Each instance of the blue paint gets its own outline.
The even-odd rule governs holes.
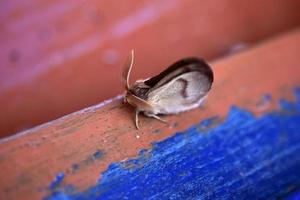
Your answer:
[[[267,94],[263,95],[261,99],[256,103],[256,107],[259,109],[263,109],[262,110],[267,108],[273,100],[271,95],[270,94]]]
[[[76,164],[76,163],[72,165],[72,169],[73,171],[77,171],[79,168],[79,164]]]
[[[284,199],[287,200],[300,200],[300,190],[295,192],[294,192],[291,194],[286,198]]]
[[[102,156],[105,154],[101,151],[99,150],[97,151],[93,154],[93,158],[97,159],[102,158]]]
[[[104,154],[104,152],[100,150],[98,150],[93,153],[94,154],[88,155],[88,157],[87,158],[77,163],[73,163],[71,166],[72,172],[74,173],[78,171],[81,167],[87,166],[95,162],[95,161],[100,159],[103,158]]]
[[[219,118],[221,117],[215,116],[204,120],[197,126],[200,130],[200,131],[204,131],[209,129],[213,127],[214,126],[219,124],[221,119]]]
[[[65,176],[64,173],[60,172],[61,173],[58,173],[54,180],[50,183],[49,188],[49,189],[53,190],[59,187],[61,184]]]
[[[137,158],[126,162],[116,163],[111,164],[98,183],[84,191],[77,191],[67,192],[62,187],[60,192],[55,192],[45,199],[51,200],[70,199],[200,199],[272,199],[288,195],[291,191],[300,187],[300,90],[296,90],[297,102],[293,103],[281,100],[280,104],[282,108],[259,117],[254,117],[252,113],[235,106],[230,111],[224,121],[210,129],[203,131],[199,128],[203,123],[196,125],[161,142],[153,144],[153,148],[148,150],[142,150]],[[211,124],[204,121],[204,125]]]
[[[264,102],[271,102],[273,100],[271,95],[270,94],[267,94],[263,95],[263,98]]]

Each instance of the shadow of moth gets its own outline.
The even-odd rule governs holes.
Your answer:
[[[126,92],[124,100],[132,106],[135,107],[135,124],[137,129],[139,129],[139,122],[138,117],[140,112],[146,116],[154,118],[162,122],[167,123],[167,122],[159,117],[158,114],[175,114],[195,108],[201,105],[212,85],[213,81],[213,72],[210,66],[204,61],[200,59],[192,57],[182,59],[176,62],[156,76],[143,80],[138,80],[132,85],[129,84],[129,80],[134,60],[134,51],[132,50],[126,62],[123,77],[125,81]]]

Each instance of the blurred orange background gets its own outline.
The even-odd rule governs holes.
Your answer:
[[[249,47],[269,38],[299,26],[300,18],[300,1],[294,0],[255,0],[251,1],[229,0],[216,1],[202,0],[135,0],[121,1],[101,0],[97,1],[67,0],[40,1],[36,0],[13,0],[0,3],[0,40],[1,44],[0,55],[0,137],[6,136],[62,116],[120,94],[124,91],[121,76],[124,62],[131,49],[135,49],[136,57],[132,75],[132,80],[149,77],[157,73],[179,59],[188,56],[198,56],[210,61]]]

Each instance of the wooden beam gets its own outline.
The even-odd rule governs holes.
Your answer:
[[[124,169],[128,173],[132,172],[131,177],[138,174],[141,179],[150,174],[142,174],[136,173],[136,169],[146,169],[142,166],[151,163],[154,169],[156,164],[148,159],[157,156],[157,162],[165,162],[165,167],[174,165],[178,166],[180,161],[182,165],[190,169],[181,174],[173,174],[172,182],[184,186],[176,185],[179,192],[193,195],[195,191],[188,191],[188,181],[196,181],[196,176],[181,183],[181,178],[188,177],[188,173],[197,170],[198,164],[186,163],[179,157],[174,160],[177,155],[181,155],[181,150],[186,152],[190,146],[191,155],[195,157],[193,144],[201,144],[197,148],[202,149],[203,154],[199,155],[199,161],[204,162],[203,158],[209,159],[208,164],[217,159],[224,159],[226,166],[232,165],[240,168],[239,179],[235,179],[228,182],[230,176],[235,177],[236,168],[229,168],[221,165],[208,167],[206,172],[199,175],[204,197],[221,193],[231,195],[228,189],[237,188],[235,194],[247,194],[244,187],[251,186],[249,194],[258,191],[257,195],[268,195],[254,186],[264,184],[265,191],[272,192],[272,188],[279,189],[278,193],[270,194],[276,197],[298,187],[300,183],[291,178],[299,176],[299,171],[294,170],[299,166],[299,159],[290,156],[297,156],[299,152],[298,145],[295,141],[300,141],[300,135],[294,133],[295,128],[299,128],[300,124],[294,124],[299,118],[300,111],[295,109],[290,115],[280,109],[277,102],[278,98],[283,98],[295,101],[294,90],[300,83],[299,53],[300,49],[300,29],[267,41],[235,55],[221,59],[211,63],[215,73],[215,81],[211,92],[204,106],[198,109],[177,115],[163,117],[171,123],[169,127],[155,120],[143,117],[140,120],[141,131],[136,130],[133,121],[133,109],[122,103],[122,95],[113,99],[23,132],[8,138],[2,139],[0,143],[0,162],[1,176],[0,183],[1,187],[0,196],[6,199],[36,199],[44,197],[59,199],[63,197],[86,197],[85,194],[92,198],[115,189],[115,195],[123,194],[117,183],[127,181],[122,179],[112,179],[121,177],[106,173]],[[286,115],[294,117],[291,123],[291,127],[283,127],[282,138],[274,138],[279,136],[274,133],[268,136],[272,131],[264,131],[282,121]],[[274,120],[251,124],[249,121],[259,119],[240,109],[232,109],[232,105],[251,111],[254,115],[264,117],[271,111],[279,111],[275,115]],[[274,171],[275,177],[282,172],[287,177],[281,177],[284,185],[277,184],[273,185],[268,181]],[[162,157],[162,149],[168,149],[168,145],[175,145],[178,151],[173,151],[175,157]],[[225,184],[215,185],[210,182],[206,182],[209,175],[215,179],[213,172],[221,178],[226,178],[219,181]],[[103,184],[112,181],[115,185],[106,184],[94,193],[89,193],[99,186],[98,178],[108,169],[102,179]],[[206,120],[218,115],[211,127],[201,129],[200,122],[211,124]],[[134,161],[118,163],[135,157],[141,149],[149,149],[142,152],[142,162],[140,162],[141,156]],[[245,117],[230,123],[232,112],[237,112],[238,117]],[[146,191],[148,186],[144,185],[136,185],[139,194]],[[259,179],[245,179],[253,172],[260,174]],[[157,176],[154,181],[148,184],[164,184],[164,180]],[[246,154],[236,154],[234,149],[238,150],[244,148]],[[213,128],[219,125],[223,125],[222,133]],[[166,192],[162,186],[160,194],[173,195]],[[269,153],[260,152],[255,146],[260,147]],[[152,142],[163,141],[153,148]],[[206,131],[209,137],[198,136]],[[276,146],[281,141],[288,146]],[[243,133],[250,134],[247,129],[254,129],[250,136]],[[286,167],[291,168],[291,174],[287,173]],[[179,131],[185,131],[180,135],[173,135]],[[242,141],[245,143],[233,142],[229,140]],[[229,144],[234,145],[227,148],[223,147]],[[134,186],[129,191],[134,194]],[[225,129],[226,122],[231,124]],[[253,158],[255,154],[262,157]],[[255,181],[247,183],[242,180]],[[214,154],[217,149],[223,150]],[[253,126],[243,125],[245,122]],[[163,171],[168,174],[173,171]],[[273,166],[273,162],[280,165]],[[295,107],[300,103],[294,103]],[[260,125],[259,129],[254,126]]]

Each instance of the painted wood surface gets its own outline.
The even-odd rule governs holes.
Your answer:
[[[133,78],[147,77],[162,70],[176,60],[188,56],[200,56],[210,60],[253,45],[265,39],[296,27],[300,23],[299,0],[254,0],[242,3],[238,0],[223,0],[216,3],[209,0],[129,0],[125,1],[111,0],[46,0],[42,1],[32,0],[7,0],[0,2],[0,111],[0,137],[23,130],[73,112],[120,94],[123,88],[120,76],[125,58],[133,47],[136,51],[137,58]]]
[[[299,133],[300,127],[300,88],[294,92],[298,99],[293,103],[281,100],[279,109],[266,113],[262,116],[256,117],[250,112],[238,107],[232,107],[226,117],[222,119],[215,117],[205,120],[161,142],[155,143],[148,149],[141,150],[136,159],[111,164],[107,170],[102,174],[102,178],[94,185],[83,191],[77,190],[72,184],[59,187],[63,179],[60,173],[51,186],[52,194],[44,199],[51,200],[80,199],[203,199],[271,199],[283,197],[300,188],[300,137]],[[272,99],[268,96],[263,99],[265,104],[269,104]]]
[[[280,197],[299,188],[299,158],[295,155],[299,155],[299,102],[295,90],[300,84],[300,69],[298,61],[300,49],[300,30],[295,30],[235,55],[211,63],[215,73],[215,83],[205,105],[198,109],[178,115],[165,117],[170,123],[170,127],[150,118],[141,118],[141,131],[136,130],[133,121],[133,109],[123,104],[121,96],[21,133],[15,136],[1,140],[0,146],[1,190],[0,196],[6,199],[48,199],[74,198],[83,199],[89,197],[96,199],[101,197],[105,198],[138,194],[138,190],[149,190],[145,197],[156,197],[155,194],[173,198],[199,196],[198,189],[202,189],[203,198],[217,196],[228,198],[236,194],[245,196],[255,194],[259,197]],[[131,192],[125,190],[121,183],[126,184]],[[248,194],[243,186],[250,186]]]

